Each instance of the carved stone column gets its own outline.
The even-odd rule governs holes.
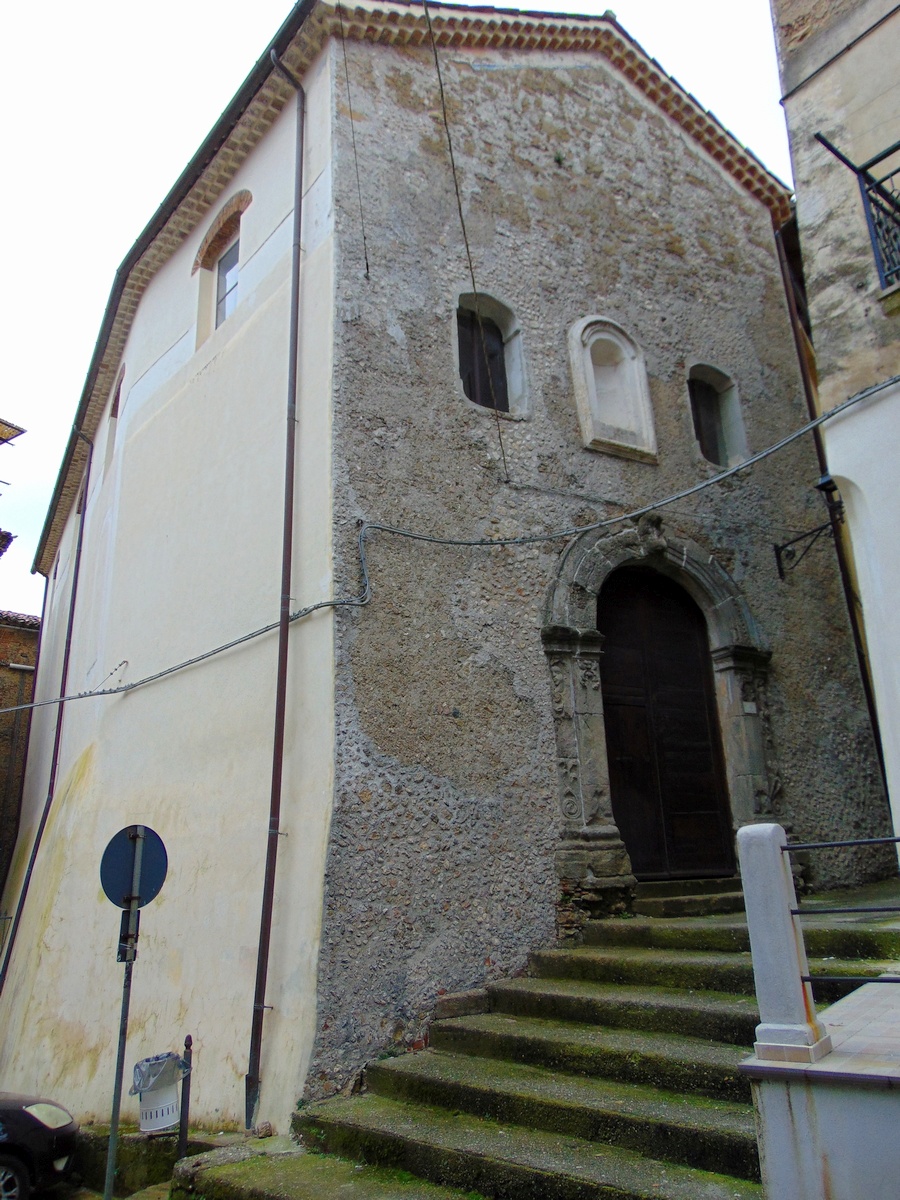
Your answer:
[[[614,820],[610,795],[600,673],[602,635],[596,630],[578,630],[563,626],[548,626],[541,632],[552,680],[552,701],[557,744],[557,760],[562,822],[561,843],[554,862],[560,879],[559,934],[562,940],[576,939],[581,924],[587,916],[606,915],[627,908],[635,882],[630,860]]]
[[[781,786],[769,716],[766,688],[771,653],[757,648],[740,645],[728,645],[712,651],[712,658],[720,699],[720,711],[723,717],[723,736],[735,828],[754,821],[772,821],[775,816],[775,806]]]

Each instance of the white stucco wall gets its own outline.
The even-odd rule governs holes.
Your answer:
[[[126,824],[142,822],[159,832],[169,851],[169,873],[163,892],[143,913],[126,1061],[180,1047],[187,1032],[194,1036],[193,1116],[214,1128],[242,1125],[268,816],[274,710],[276,634],[270,634],[130,694],[72,702],[66,709],[58,785],[0,1007],[0,1052],[5,1087],[54,1094],[80,1117],[109,1117],[123,967],[114,960],[119,914],[100,891],[99,861],[108,839]],[[68,692],[134,681],[276,620],[279,606],[295,118],[290,104],[205,220],[151,281],[138,310],[124,356],[126,373],[112,455],[107,465],[105,418],[94,455]],[[328,609],[292,626],[282,825],[263,1053],[260,1116],[283,1128],[302,1086],[314,1031],[316,958],[333,767],[333,620]],[[315,219],[304,226],[293,607],[331,596],[330,444],[334,249],[330,203],[332,94],[330,54],[324,53],[307,75],[308,117],[304,184]],[[199,279],[190,268],[217,209],[243,187],[254,196],[241,221],[240,299],[236,312],[195,351]],[[35,712],[21,835],[3,906],[13,910],[46,790],[56,711],[52,706]],[[41,698],[58,694],[77,517],[71,514],[46,622],[38,685]],[[137,1119],[136,1100],[126,1100],[123,1117]]]
[[[900,455],[900,384],[882,390],[827,424],[826,449],[830,470],[840,490],[851,535],[859,592],[861,598],[871,670],[877,705],[895,831],[900,833],[900,609],[896,603],[900,590],[900,558],[896,545],[896,530],[900,514],[895,463]]]

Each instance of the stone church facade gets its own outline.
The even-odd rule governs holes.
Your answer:
[[[734,875],[733,830],[775,816],[802,838],[886,833],[888,820],[832,549],[826,542],[780,579],[772,547],[822,521],[815,452],[803,438],[742,471],[719,478],[807,421],[773,230],[789,213],[787,192],[611,20],[431,9],[441,80],[420,6],[368,3],[349,10],[299,5],[271,47],[306,89],[292,609],[326,604],[291,626],[283,790],[258,1112],[282,1128],[298,1098],[343,1088],[373,1055],[422,1040],[436,998],[521,969],[531,948],[576,935],[584,914],[627,910],[635,879]],[[264,866],[276,664],[273,632],[151,684],[141,680],[277,619],[283,396],[288,383],[291,188],[296,131],[292,89],[276,67],[259,70],[156,229],[144,232],[112,310],[77,421],[93,445],[86,504],[78,505],[88,451],[72,440],[37,561],[53,580],[38,693],[56,695],[73,577],[79,573],[69,691],[87,690],[117,661],[136,690],[68,704],[58,787],[32,885],[2,999],[11,1084],[36,1061],[50,1088],[84,1114],[103,1109],[113,1041],[71,979],[90,953],[95,987],[115,988],[115,964],[87,945],[111,922],[73,858],[134,820],[152,825],[169,846],[170,881],[145,917],[144,992],[136,996],[135,1058],[194,1034],[196,1116],[219,1127],[241,1123]],[[22,835],[29,850],[42,806],[55,714],[36,717]],[[859,883],[890,869],[884,857],[834,854],[818,863],[815,884]],[[148,511],[148,487],[163,454],[170,481]],[[67,996],[57,1032],[45,993]],[[13,875],[3,904],[16,904],[23,877]]]

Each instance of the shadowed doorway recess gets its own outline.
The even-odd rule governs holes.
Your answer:
[[[613,813],[638,879],[732,875],[735,869],[729,808],[706,623],[700,608],[683,589],[666,576],[639,565],[616,570],[603,585],[598,604],[598,629],[604,638],[601,672],[604,717]]]

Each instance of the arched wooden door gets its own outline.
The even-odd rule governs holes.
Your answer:
[[[598,603],[598,627],[604,638],[601,666],[603,704],[613,812],[638,879],[733,875],[735,866],[730,816],[705,617],[690,596],[669,578],[645,567],[625,567],[614,572],[603,586]]]

